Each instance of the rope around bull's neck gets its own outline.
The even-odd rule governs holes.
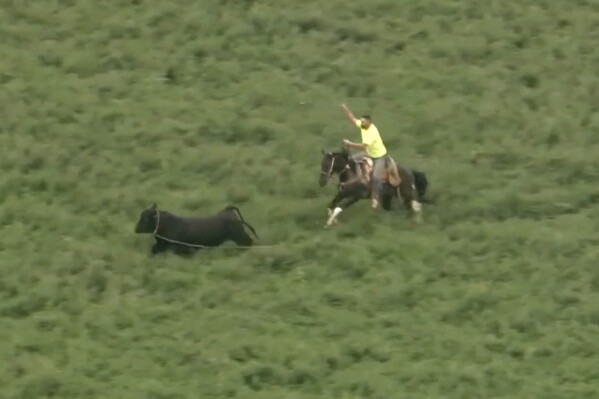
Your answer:
[[[195,248],[223,249],[238,249],[261,248],[270,248],[278,246],[278,244],[264,245],[239,246],[231,247],[221,247],[209,246],[197,244],[193,244],[170,239],[161,235],[157,233],[159,228],[160,220],[160,211],[156,210],[156,225],[153,233],[154,237],[158,238],[171,243],[185,246]]]

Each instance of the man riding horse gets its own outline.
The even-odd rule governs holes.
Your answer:
[[[371,174],[372,184],[371,194],[372,208],[376,209],[378,206],[382,185],[381,176],[386,172],[390,183],[394,186],[399,186],[400,180],[394,162],[389,155],[377,127],[373,124],[369,115],[364,115],[358,120],[345,104],[341,104],[341,108],[351,123],[359,128],[361,132],[362,143],[355,143],[345,139],[343,142],[346,148],[362,150],[372,159],[372,171],[368,164],[368,160],[361,156],[356,157],[356,161],[361,165],[361,170],[367,181]]]

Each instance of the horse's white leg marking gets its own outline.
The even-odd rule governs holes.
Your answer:
[[[329,226],[334,222],[336,218],[342,211],[343,210],[339,207],[336,207],[333,211],[329,218],[327,222],[327,226]]]
[[[414,200],[412,200],[411,203],[411,207],[414,212],[419,213],[422,211],[422,206],[418,201]],[[411,185],[414,192],[416,191],[416,189],[415,184],[413,184]]]
[[[413,211],[419,213],[422,211],[422,206],[418,201],[414,200],[411,201],[411,206]]]

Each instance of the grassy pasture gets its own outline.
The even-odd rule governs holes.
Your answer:
[[[0,398],[85,398],[170,399],[205,398],[544,399],[593,398],[599,395],[599,246],[599,185],[599,3],[585,0],[488,1],[426,0],[315,1],[115,0],[108,2],[86,0],[6,1],[0,5],[0,168]],[[335,189],[317,187],[321,148],[338,149],[342,138],[359,139],[336,106],[345,101],[355,113],[371,113],[396,161],[426,171],[437,205],[424,207],[424,223],[415,227],[401,211],[373,213],[364,201],[342,215],[339,227],[325,232],[326,205]],[[186,260],[172,255],[149,257],[150,238],[132,234],[140,211],[152,203],[182,215],[213,213],[230,203],[237,205],[265,242],[280,246],[247,251],[215,250]]]

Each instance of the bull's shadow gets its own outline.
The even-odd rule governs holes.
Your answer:
[[[157,204],[155,203],[142,211],[135,228],[135,234],[150,234],[154,236],[155,242],[151,249],[151,254],[155,255],[169,250],[178,255],[189,256],[202,249],[218,247],[228,241],[232,241],[242,248],[249,248],[255,244],[254,240],[245,230],[246,225],[258,240],[259,238],[254,228],[244,220],[238,208],[234,206],[228,206],[214,215],[199,217],[182,217],[168,211],[157,209]]]

